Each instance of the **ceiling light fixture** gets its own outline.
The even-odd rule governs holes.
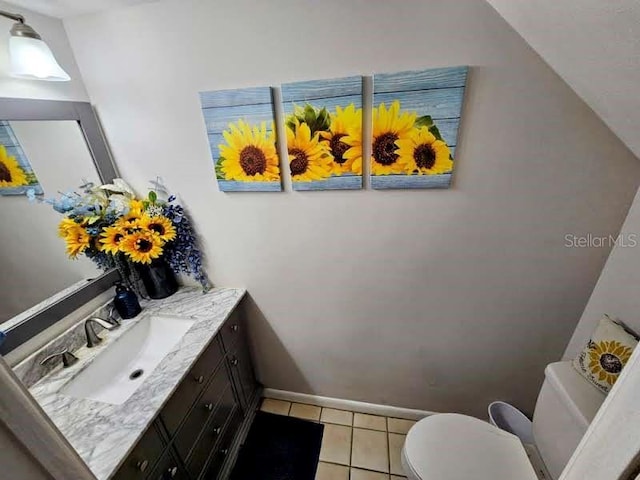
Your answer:
[[[0,15],[16,21],[10,31],[9,45],[10,65],[10,75],[17,78],[26,79],[52,81],[69,81],[70,77],[59,65],[49,47],[32,27],[26,24],[23,16],[0,10]]]

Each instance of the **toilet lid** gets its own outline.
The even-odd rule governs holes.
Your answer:
[[[406,466],[411,470],[414,477],[424,480],[458,480],[463,479],[486,480],[538,480],[522,444],[517,437],[478,419],[458,414],[437,414],[421,420],[412,427],[406,438],[403,454]]]

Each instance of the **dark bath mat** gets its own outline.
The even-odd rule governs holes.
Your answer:
[[[231,476],[231,480],[314,480],[318,463],[323,433],[324,425],[300,419],[262,412],[258,412],[251,427],[245,442],[241,449],[235,466]]]

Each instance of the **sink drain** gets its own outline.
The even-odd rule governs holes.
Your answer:
[[[129,378],[132,380],[139,378],[144,372],[142,369],[135,369],[129,376]]]

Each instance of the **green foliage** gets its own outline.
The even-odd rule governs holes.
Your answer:
[[[330,115],[326,108],[319,109],[314,107],[310,104],[306,104],[304,107],[294,106],[294,112],[286,118],[286,126],[290,129],[295,132],[296,128],[296,120],[300,123],[305,123],[309,126],[312,136],[321,131],[328,131],[330,127],[331,123]]]
[[[431,116],[430,115],[426,115],[416,119],[415,124],[416,127],[425,127],[429,128],[434,125],[434,123]]]
[[[429,132],[433,134],[438,140],[443,140],[443,139],[439,130],[433,121],[432,116],[426,115],[416,119],[415,123],[415,127],[419,128],[424,127],[428,128]]]
[[[150,191],[148,195],[149,202],[153,204],[157,201],[157,195],[155,191]]]
[[[35,185],[39,183],[35,174],[36,173],[30,172],[25,172],[25,174],[28,185]]]
[[[439,140],[443,141],[443,139],[441,135],[439,130],[435,124],[429,128],[429,131],[435,136],[437,140]]]
[[[221,180],[225,180],[225,176],[223,171],[222,168],[222,163],[225,159],[221,156],[215,164],[215,167],[216,179]]]

